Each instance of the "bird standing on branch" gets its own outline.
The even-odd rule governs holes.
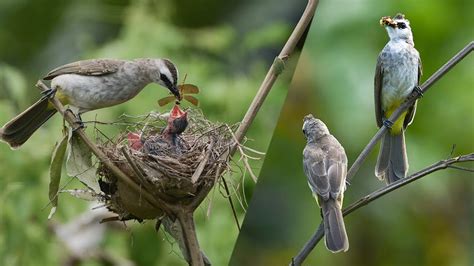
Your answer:
[[[333,252],[347,251],[349,247],[349,243],[341,210],[343,201],[343,194],[346,188],[347,158],[344,149],[334,136],[332,136],[324,123],[321,120],[314,118],[311,114],[304,117],[303,132],[307,140],[307,144],[303,152],[303,163],[304,171],[307,177],[309,185],[322,211],[325,236],[325,242],[327,249]]]
[[[414,47],[414,43],[409,21],[405,18],[403,14],[397,14],[393,19],[390,17],[384,17],[380,20],[380,24],[387,30],[390,39],[389,41],[378,56],[374,82],[375,108],[376,119],[378,127],[387,126],[389,130],[382,139],[379,153],[375,169],[375,174],[379,179],[384,180],[389,184],[405,177],[408,171],[408,162],[406,151],[404,132],[413,120],[416,109],[416,103],[405,112],[395,121],[389,121],[388,119],[397,108],[404,102],[414,89],[419,93],[422,93],[418,86],[422,70],[421,60],[418,52]]]
[[[0,130],[0,140],[6,142],[13,148],[18,148],[29,139],[31,135],[57,111],[48,99],[55,96],[62,104],[67,105],[78,117],[85,112],[120,104],[133,98],[148,84],[154,82],[164,86],[180,100],[181,96],[177,88],[178,72],[174,64],[166,59],[153,59],[147,58],[132,60],[100,59],[84,60],[64,65],[49,72],[43,79],[51,81],[50,90],[44,92],[42,98],[3,126]]]

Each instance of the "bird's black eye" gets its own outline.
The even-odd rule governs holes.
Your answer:
[[[398,28],[401,29],[405,29],[406,28],[406,24],[403,22],[398,22],[397,25]]]
[[[160,74],[160,78],[163,82],[168,83],[170,82],[166,75],[162,74]]]
[[[304,135],[306,135],[306,131],[304,129],[302,130]]]

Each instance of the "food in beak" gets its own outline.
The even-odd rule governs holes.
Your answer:
[[[383,26],[389,26],[394,27],[396,26],[396,22],[394,21],[393,20],[390,16],[385,16],[380,19],[380,25]]]

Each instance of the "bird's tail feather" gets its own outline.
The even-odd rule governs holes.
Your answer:
[[[324,218],[325,241],[327,249],[334,253],[342,251],[347,251],[349,248],[349,243],[344,223],[343,217],[339,203],[336,200],[330,199],[321,204]]]
[[[400,134],[396,134],[386,133],[381,142],[381,146],[377,160],[375,171],[375,175],[380,179],[384,179],[389,184],[398,180],[405,177],[408,170],[408,161],[407,159],[405,142],[404,131],[402,130]]]
[[[19,147],[29,139],[34,132],[52,116],[57,112],[56,109],[48,107],[49,102],[47,98],[42,98],[27,109],[18,115],[6,124],[0,129],[0,140],[1,140],[7,143],[14,149]]]

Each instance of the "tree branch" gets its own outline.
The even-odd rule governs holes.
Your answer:
[[[365,196],[354,202],[343,210],[343,216],[346,216],[360,208],[377,199],[414,181],[440,170],[451,168],[452,164],[466,162],[474,161],[474,152],[469,154],[460,156],[440,161],[429,166],[417,172],[406,178],[400,179]],[[318,229],[310,240],[293,260],[292,265],[300,265],[305,260],[307,256],[314,248],[324,235],[324,229],[322,223],[321,223]]]
[[[360,204],[365,205],[381,196],[424,176],[428,175],[430,173],[441,169],[445,169],[453,163],[462,162],[457,160],[453,162],[445,160],[437,163],[439,164],[444,162],[443,167],[434,169],[433,171],[424,173],[426,172],[423,171],[431,169],[430,167],[408,177],[400,180],[374,192],[379,194],[382,189],[382,194],[368,200],[364,200],[360,203],[361,199],[344,210],[344,216],[361,207],[354,204]],[[440,68],[420,86],[421,91],[424,93],[437,81],[448,72],[474,49],[474,42],[471,42],[467,45]],[[351,181],[370,152],[372,151],[376,144],[386,132],[388,128],[384,124],[378,131],[359,155],[347,173],[347,180]],[[316,232],[293,259],[290,265],[300,265],[314,248],[324,235],[323,224],[321,223]],[[389,121],[396,121],[400,115],[416,102],[416,100],[422,96],[416,92],[414,90],[404,103],[390,116]],[[472,161],[472,154],[467,155],[468,161]],[[369,197],[371,194],[365,197]]]
[[[233,145],[228,154],[222,156],[233,155],[237,149],[238,145],[242,142],[250,126],[254,120],[259,110],[282,70],[282,64],[291,56],[313,17],[317,6],[319,2],[318,0],[308,0],[307,5],[300,19],[285,45],[276,59],[270,68],[250,106],[249,107],[235,134],[237,142]],[[199,206],[202,201],[212,188],[212,185],[201,189],[193,204],[195,206]],[[228,197],[230,205],[233,206],[233,204],[226,181],[222,179],[226,193]],[[238,228],[240,228],[238,220],[236,220]]]
[[[290,57],[307,28],[313,17],[317,6],[319,2],[318,0],[309,0],[303,14],[302,15],[294,30],[278,56],[270,68],[259,89],[250,106],[236,131],[235,136],[238,142],[233,148],[231,154],[235,153],[238,143],[242,142],[249,128],[256,116],[265,99],[284,67],[284,62]]]

